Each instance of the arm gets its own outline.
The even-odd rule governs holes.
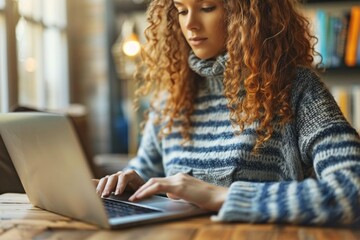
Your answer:
[[[234,182],[230,187],[228,196],[219,213],[213,220],[227,221],[272,222],[284,222],[310,224],[323,224],[336,223],[347,224],[360,220],[360,140],[358,134],[345,120],[331,95],[321,83],[313,75],[306,85],[295,83],[294,88],[296,92],[293,103],[295,116],[294,122],[297,134],[300,152],[305,163],[313,165],[316,175],[316,179],[307,179],[303,181],[278,182],[272,183]]]

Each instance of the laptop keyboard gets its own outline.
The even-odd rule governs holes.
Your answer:
[[[161,211],[143,207],[133,205],[122,202],[111,200],[104,198],[103,197],[103,202],[108,215],[110,218],[117,217],[127,216],[141,214],[152,213],[161,212]]]

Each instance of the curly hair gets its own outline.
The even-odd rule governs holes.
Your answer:
[[[227,29],[228,34],[226,46],[229,57],[224,74],[224,93],[228,101],[229,117],[237,134],[241,132],[246,126],[259,121],[256,131],[258,136],[254,147],[255,150],[271,137],[276,125],[282,126],[292,120],[293,114],[290,106],[291,82],[295,75],[297,66],[312,68],[314,56],[319,54],[315,51],[316,38],[311,34],[308,20],[298,12],[299,0],[223,0],[226,13]],[[171,132],[175,120],[181,120],[182,124],[181,131],[184,141],[191,140],[189,132],[191,127],[190,117],[194,109],[193,102],[198,90],[198,76],[188,67],[188,59],[190,48],[182,34],[178,20],[178,14],[172,0],[152,0],[147,11],[149,27],[144,31],[147,42],[142,48],[143,69],[137,72],[138,85],[137,96],[153,94],[151,108],[158,113],[157,123],[163,124],[160,133],[161,137]],[[166,101],[161,104],[155,104],[164,91],[167,97]],[[244,90],[246,94],[239,94]]]

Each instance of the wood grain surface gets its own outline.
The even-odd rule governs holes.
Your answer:
[[[348,228],[310,227],[287,225],[265,224],[231,223],[218,223],[212,222],[208,216],[198,217],[162,223],[147,225],[125,229],[117,230],[104,230],[92,225],[77,221],[33,207],[29,202],[26,194],[4,194],[0,196],[0,240],[8,239],[13,240],[34,239],[38,240],[49,239],[86,240],[109,239],[142,240],[228,240],[309,240],[360,240],[360,229]]]

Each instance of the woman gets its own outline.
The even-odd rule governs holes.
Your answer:
[[[319,224],[337,223],[348,224],[356,222],[360,215],[360,139],[356,132],[344,118],[331,95],[312,68],[313,58],[316,54],[313,43],[314,39],[309,30],[309,23],[297,10],[297,0],[152,0],[147,13],[149,25],[146,31],[147,42],[142,53],[145,69],[144,74],[139,76],[139,95],[153,94],[151,108],[138,153],[126,169],[101,179],[97,183],[97,193],[105,197],[112,193],[121,194],[125,189],[136,191],[129,200],[136,201],[160,193],[166,193],[170,198],[186,200],[206,209],[220,212],[211,219],[218,221],[280,222]]]

